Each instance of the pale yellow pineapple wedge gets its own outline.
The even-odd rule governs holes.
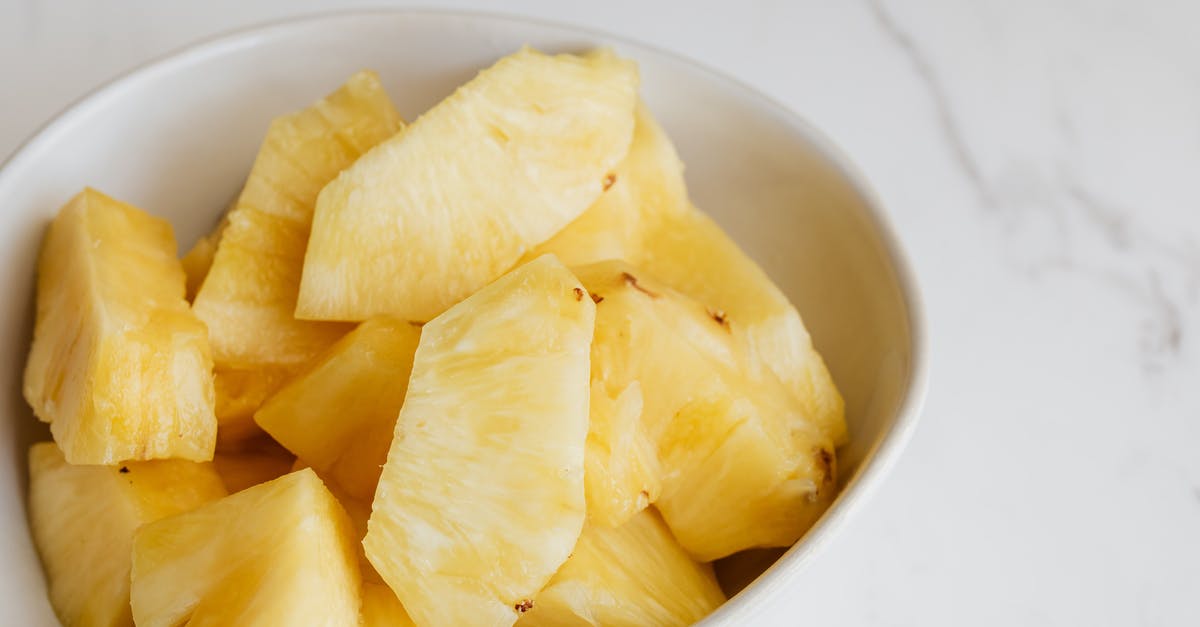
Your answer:
[[[51,602],[60,621],[67,627],[99,626],[112,627],[133,625],[130,607],[130,557],[134,534],[139,525],[192,509],[226,494],[220,480],[210,465],[182,460],[131,462],[121,466],[69,465],[55,444],[46,442],[33,445],[29,452],[30,483],[29,498],[30,527],[46,572]]]
[[[254,414],[266,400],[281,388],[296,373],[292,367],[265,366],[257,368],[235,368],[219,366],[214,369],[213,378],[215,397],[215,413],[219,427],[217,438],[217,451],[232,452],[243,450],[265,435],[254,421]]]
[[[793,393],[806,411],[807,421],[815,424],[839,445],[847,441],[844,404],[820,355],[816,351],[797,311],[773,282],[713,221],[690,204],[683,180],[683,165],[668,137],[643,104],[639,106],[633,142],[625,160],[616,169],[613,187],[574,222],[534,250],[533,254],[554,253],[572,267],[615,257],[647,269],[666,284],[736,321],[735,331],[751,349],[754,365],[771,369]]]
[[[486,69],[391,140],[373,149],[320,193],[296,311],[299,318],[360,321],[377,314],[390,314],[414,321],[427,321],[507,271],[528,248],[546,239],[578,216],[601,194],[608,176],[627,151],[632,137],[637,74],[635,65],[604,50],[581,56],[549,56],[525,48]]]
[[[313,467],[324,480],[334,482],[352,496],[370,502],[389,449],[397,418],[404,400],[414,355],[420,336],[420,328],[406,321],[389,317],[377,317],[365,322],[330,348],[258,410],[254,420],[271,436]]]
[[[612,521],[594,515],[603,507],[624,502],[623,515],[642,508],[647,501],[655,503],[681,544],[696,558],[706,562],[750,547],[787,545],[796,541],[828,505],[834,494],[833,443],[803,417],[803,409],[771,373],[751,367],[745,345],[738,341],[727,318],[654,281],[648,274],[617,260],[576,268],[576,273],[598,301],[592,360],[593,392],[600,388],[611,396],[637,385],[641,395],[640,432],[620,436],[636,440],[643,437],[656,446],[661,495],[634,493],[630,483],[597,483],[595,476],[635,476],[654,486],[653,465],[633,466],[629,456],[596,456],[598,429],[621,435],[594,401],[588,444],[588,505],[593,519]]]
[[[247,489],[184,514],[173,516],[144,526],[136,533],[133,549],[131,599],[133,618],[140,627],[169,627],[179,625],[315,625],[335,627],[357,624],[360,601],[360,582],[351,525],[343,509],[311,470],[302,470]]]
[[[399,131],[401,120],[373,72],[359,72],[336,91],[310,107],[273,121],[244,187],[220,233],[214,258],[194,300],[194,312],[208,325],[219,380],[223,371],[230,380],[226,386],[242,392],[230,395],[232,406],[218,415],[223,431],[222,442],[254,435],[252,415],[262,401],[293,373],[351,329],[348,325],[295,320],[294,311],[314,207],[319,190],[369,148]]]
[[[50,423],[51,431],[69,463],[100,464],[173,457],[205,462],[213,456],[217,427],[213,407],[212,364],[204,326],[190,311],[184,297],[184,275],[177,257],[170,224],[89,188],[65,205],[51,224],[43,244],[38,266],[37,313],[33,344],[25,370],[24,396],[40,419]]]
[[[512,271],[424,326],[403,409],[374,501],[364,544],[367,556],[418,625],[509,625],[564,561],[577,541],[585,516],[583,460],[588,421],[589,351],[596,307],[573,275],[552,256],[545,256]]]
[[[658,514],[651,508],[640,512],[619,528],[587,524],[571,556],[534,600],[533,604],[517,624],[521,627],[571,627],[581,625],[620,627],[689,625],[700,620],[726,600],[709,565],[695,562],[678,544]]]
[[[294,455],[270,438],[262,437],[243,442],[242,451],[218,451],[214,456],[213,465],[229,493],[234,493],[255,485],[275,479],[291,472],[296,459]]]

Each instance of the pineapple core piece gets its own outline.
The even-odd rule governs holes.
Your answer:
[[[218,416],[223,432],[222,443],[254,435],[253,411],[290,375],[351,329],[347,325],[296,320],[294,313],[314,205],[320,189],[368,149],[399,131],[401,120],[373,72],[359,72],[329,96],[306,109],[273,120],[241,194],[211,240],[216,241],[215,254],[193,302],[196,315],[208,325],[213,354],[218,370],[218,396],[224,388],[231,397],[226,403],[218,399]],[[203,250],[198,250],[190,265],[201,266]],[[231,380],[222,385],[222,376]]]
[[[369,502],[373,496],[383,464],[386,460],[397,418],[404,400],[414,355],[420,336],[420,329],[404,320],[379,316],[365,322],[334,345],[258,410],[254,419],[265,431],[317,471],[322,478],[337,484],[351,496]]]
[[[553,253],[572,267],[609,259],[623,259],[654,274],[660,281],[734,321],[733,331],[749,349],[755,365],[772,370],[805,409],[804,415],[839,446],[847,441],[843,399],[833,383],[825,363],[815,349],[796,309],[762,269],[733,242],[713,221],[689,203],[683,177],[683,165],[668,137],[643,104],[639,106],[632,145],[626,159],[616,168],[612,187],[574,222],[534,250],[534,254]]]
[[[654,281],[649,275],[617,260],[580,267],[576,272],[598,302],[592,354],[592,411],[587,453],[588,516],[602,525],[620,521],[654,502],[681,544],[697,559],[708,561],[749,547],[791,545],[812,523],[833,498],[833,444],[805,418],[803,409],[771,373],[752,367],[745,346],[736,340],[729,319]],[[626,414],[638,407],[621,407],[633,389],[640,395],[640,418],[631,421]],[[645,461],[648,455],[614,454],[624,447],[642,451],[652,445],[658,458]]]
[[[418,625],[511,625],[568,556],[577,541],[585,516],[583,461],[588,421],[589,352],[596,308],[576,278],[549,254],[511,272],[424,325],[405,402],[376,494],[364,544],[368,558]]]
[[[65,205],[50,226],[38,261],[37,312],[33,344],[25,370],[24,396],[40,419],[50,423],[51,432],[70,464],[100,464],[174,457],[203,462],[212,458],[216,435],[211,359],[204,326],[190,311],[184,297],[184,278],[170,224],[89,188]]]
[[[360,600],[360,579],[351,525],[344,510],[311,470],[305,469],[242,491],[192,511],[143,526],[134,537],[131,596],[133,617],[139,627],[171,627],[177,625],[320,625],[333,626],[357,625]]]
[[[177,459],[128,463],[122,466],[69,465],[53,442],[33,444],[29,452],[30,483],[29,510],[31,532],[45,567],[51,602],[60,621],[68,627],[100,625],[113,627],[133,625],[130,607],[130,559],[134,533],[142,524],[189,510],[226,495],[220,480],[210,465]]]
[[[588,54],[548,56],[527,48],[497,62],[414,122],[407,130],[368,153],[323,190],[319,196],[296,311],[299,318],[360,321],[377,314],[392,314],[412,321],[427,321],[509,270],[528,248],[546,239],[575,219],[600,195],[612,170],[625,155],[631,142],[638,77],[635,64],[602,50]]]
[[[607,626],[692,625],[726,600],[709,565],[695,562],[678,544],[658,514],[652,508],[642,511],[620,527],[612,528],[591,524],[586,525],[572,554],[542,591],[535,597],[533,605],[517,624],[521,627],[564,627],[580,625]]]

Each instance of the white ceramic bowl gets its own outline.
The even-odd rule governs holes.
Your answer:
[[[873,489],[900,452],[917,419],[925,382],[922,319],[916,287],[874,196],[834,148],[803,120],[741,83],[650,47],[602,34],[526,20],[475,14],[401,11],[319,16],[253,29],[190,47],[111,82],[67,110],[26,143],[0,171],[0,292],[0,351],[10,382],[1,388],[5,436],[0,440],[0,554],[5,570],[0,586],[0,625],[55,625],[27,527],[24,503],[27,446],[47,435],[22,400],[20,380],[32,326],[35,256],[47,222],[63,203],[87,184],[171,220],[184,247],[208,229],[240,185],[271,117],[307,105],[362,67],[378,70],[401,112],[410,120],[491,62],[527,43],[548,51],[575,51],[607,44],[641,63],[643,96],[681,150],[694,201],[714,216],[789,294],[801,313],[846,400],[852,443],[839,452],[843,489],[836,503],[807,535],[709,620],[713,624],[752,624],[793,581],[805,563]]]

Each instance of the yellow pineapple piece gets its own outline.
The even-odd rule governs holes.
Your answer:
[[[214,456],[213,465],[229,493],[235,493],[249,487],[275,479],[291,472],[296,457],[271,438],[261,437],[254,440],[243,442],[242,451],[218,451]]]
[[[576,218],[602,193],[606,178],[628,150],[632,135],[637,74],[635,65],[604,50],[581,56],[549,56],[525,48],[486,69],[391,140],[371,151],[320,192],[296,312],[299,318],[360,321],[376,314],[390,314],[418,322],[430,319],[507,271],[529,247],[541,242]]]
[[[762,270],[713,221],[690,204],[683,180],[683,165],[668,137],[643,105],[639,106],[633,142],[625,160],[616,168],[613,187],[574,222],[534,250],[533,254],[554,253],[572,267],[613,258],[623,259],[636,266],[646,268],[668,286],[691,297],[734,321],[735,332],[748,346],[754,358],[751,365],[768,367],[790,389],[805,410],[806,421],[814,423],[839,445],[847,442],[844,403],[795,308]]]
[[[357,624],[360,601],[360,578],[354,555],[353,531],[343,509],[311,470],[302,470],[247,489],[184,514],[177,515],[143,526],[136,534],[133,547],[131,599],[133,618],[140,627],[187,625],[318,625],[341,626]]]
[[[379,316],[365,322],[330,348],[258,410],[254,420],[271,436],[313,467],[323,479],[336,483],[350,495],[369,502],[374,495],[381,468],[386,460],[397,418],[404,400],[414,355],[420,335],[420,329],[404,320]]]
[[[564,627],[580,625],[604,626],[689,625],[700,620],[726,600],[709,565],[694,562],[675,540],[657,512],[647,508],[616,529],[592,524],[586,525],[572,554],[538,596],[517,624],[521,627]]]
[[[230,395],[236,406],[219,415],[223,442],[253,435],[252,413],[285,379],[351,329],[345,324],[296,320],[294,311],[315,202],[320,189],[369,148],[397,132],[402,122],[373,72],[359,72],[333,93],[305,110],[273,120],[242,192],[226,219],[212,262],[193,303],[196,315],[207,324],[218,373],[231,373],[229,385],[243,393]],[[261,371],[265,380],[252,381]]]
[[[418,625],[510,624],[565,560],[579,536],[585,515],[583,461],[588,419],[588,370],[595,306],[574,276],[552,256],[544,256],[510,272],[424,326],[396,434],[377,490],[365,540],[366,555]]]
[[[217,438],[217,449],[221,451],[239,451],[265,434],[254,421],[254,414],[262,404],[292,378],[293,370],[281,367],[267,367],[244,369],[218,366],[214,369],[213,376],[215,395],[215,413],[219,427]]]
[[[591,519],[611,523],[654,502],[681,544],[695,557],[705,562],[753,546],[785,546],[797,540],[833,499],[833,443],[804,419],[803,410],[772,374],[750,366],[750,356],[723,316],[661,285],[645,273],[617,260],[576,268],[576,273],[598,301],[592,357],[592,392],[618,398],[636,384],[641,396],[640,431],[631,434],[613,426],[611,415],[593,408],[588,443],[588,502]],[[646,440],[657,448],[657,464],[636,464],[634,456],[594,454],[605,449],[596,434],[607,430],[611,439]],[[632,477],[652,486],[661,481],[661,494],[634,491],[636,481],[598,482],[595,477]]]
[[[416,626],[390,588],[384,584],[364,581],[362,585],[362,604],[359,623],[361,627],[414,627]]]
[[[135,530],[142,524],[192,509],[226,494],[211,465],[181,460],[130,462],[121,466],[69,465],[53,442],[33,444],[29,452],[30,485],[29,512],[32,534],[45,568],[51,602],[60,621],[67,626],[133,626],[130,608],[130,556]]]
[[[205,462],[212,457],[216,434],[210,355],[204,326],[190,311],[184,297],[184,280],[170,224],[89,188],[65,205],[48,229],[39,260],[36,322],[33,344],[25,370],[24,396],[40,419],[50,423],[51,432],[70,464],[100,464],[173,457]]]

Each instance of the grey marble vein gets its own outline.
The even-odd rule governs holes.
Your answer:
[[[932,64],[911,37],[885,9],[881,0],[864,0],[867,8],[881,29],[909,61],[920,80],[927,90],[933,103],[938,125],[951,152],[962,173],[974,189],[982,205],[989,209],[996,209],[997,205],[978,164],[970,151],[954,114],[949,96]]]

